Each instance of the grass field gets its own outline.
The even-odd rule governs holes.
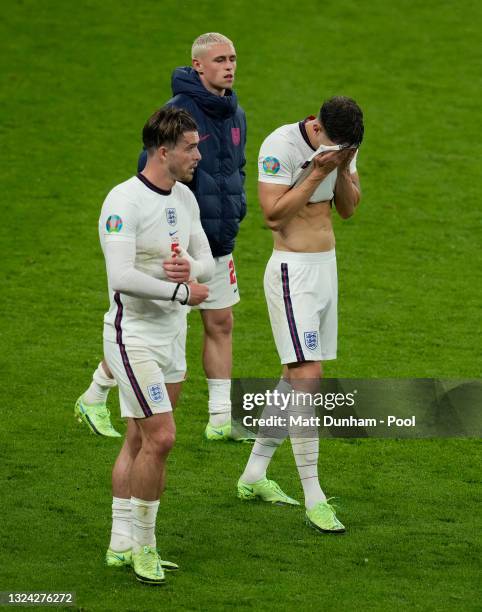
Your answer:
[[[0,405],[0,590],[74,590],[79,610],[272,610],[480,610],[480,443],[476,440],[325,440],[321,442],[320,471],[323,489],[340,498],[340,517],[349,529],[343,538],[320,537],[302,524],[302,511],[243,504],[234,496],[234,486],[250,450],[234,444],[210,445],[202,439],[208,395],[200,363],[200,325],[196,313],[191,315],[188,348],[189,376],[177,413],[178,441],[170,460],[168,488],[158,515],[158,541],[164,557],[180,562],[183,570],[162,589],[142,588],[128,572],[107,570],[102,563],[110,527],[110,469],[121,443],[92,437],[73,421],[72,409],[102,354],[102,317],[107,305],[105,273],[97,236],[97,220],[102,201],[111,187],[134,173],[143,122],[169,95],[171,69],[188,63],[188,50],[194,37],[205,31],[222,31],[235,41],[239,59],[236,89],[248,117],[247,184],[249,211],[237,243],[236,260],[242,300],[235,312],[234,377],[275,377],[279,369],[262,293],[262,274],[272,246],[256,201],[256,155],[263,138],[276,127],[316,112],[322,100],[339,92],[354,97],[365,111],[366,137],[358,161],[364,199],[354,219],[336,224],[340,293],[339,358],[325,367],[329,377],[481,377],[480,306],[482,281],[480,191],[480,47],[476,28],[482,16],[481,4],[471,0],[339,2],[271,3],[184,1],[146,2],[15,0],[2,8],[1,36],[3,85],[1,93],[2,179],[1,268],[3,308]],[[301,499],[301,489],[288,444],[277,453],[270,472],[287,492]],[[117,399],[113,393],[109,404],[117,416]]]

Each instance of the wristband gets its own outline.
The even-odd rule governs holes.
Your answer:
[[[184,301],[180,301],[181,305],[187,305],[188,301],[189,301],[190,293],[189,286],[185,283],[181,283],[186,289],[186,298]]]
[[[178,283],[171,298],[171,301],[175,301],[178,291],[181,285],[185,283]]]

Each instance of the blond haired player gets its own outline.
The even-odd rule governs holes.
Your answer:
[[[176,68],[172,76],[173,97],[166,104],[186,110],[194,117],[199,128],[201,160],[188,184],[195,195],[200,208],[201,222],[208,238],[215,261],[215,274],[208,284],[210,291],[209,297],[199,307],[204,329],[203,365],[207,380],[209,420],[205,429],[206,439],[220,441],[236,437],[231,430],[231,398],[233,307],[240,299],[233,252],[240,223],[246,213],[246,200],[244,188],[245,172],[246,119],[233,88],[237,64],[236,52],[232,41],[221,33],[209,32],[196,38],[191,49],[192,65]],[[91,385],[77,401],[77,410],[82,407],[85,421],[94,432],[108,436],[118,435],[110,423],[106,402],[109,390],[114,384],[104,360],[95,371]],[[146,156],[145,150],[139,160],[139,171],[144,167]]]

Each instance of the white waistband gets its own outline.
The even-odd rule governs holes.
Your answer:
[[[294,263],[313,264],[325,263],[336,259],[336,253],[335,248],[331,250],[322,252],[298,252],[273,250],[271,257],[271,260],[280,263],[287,263],[292,262]]]
[[[216,257],[214,257],[214,260],[221,263],[230,260],[232,257],[232,253],[222,256]]]

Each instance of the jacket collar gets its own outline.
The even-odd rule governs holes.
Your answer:
[[[224,96],[217,96],[208,91],[203,85],[197,72],[192,67],[181,67],[175,69],[172,75],[171,85],[174,96],[182,94],[194,99],[196,103],[206,114],[217,118],[224,119],[228,118],[234,115],[238,107],[237,98],[234,90],[226,89]]]

